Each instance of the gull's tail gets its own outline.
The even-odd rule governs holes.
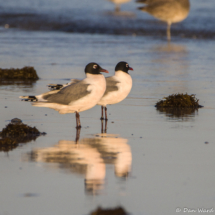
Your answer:
[[[65,86],[61,84],[50,84],[48,85],[47,85],[50,91],[51,90],[58,90],[63,88]]]
[[[27,101],[34,102],[39,100],[34,96],[22,96],[18,97],[21,98],[21,101]]]
[[[71,79],[71,82],[67,83],[62,85],[63,84],[51,84],[47,85],[50,91],[51,90],[59,90],[69,85],[74,84],[80,82],[80,80],[78,79]]]

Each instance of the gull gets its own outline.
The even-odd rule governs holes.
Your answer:
[[[108,77],[105,78],[106,82],[106,90],[100,101],[96,104],[101,105],[101,118],[99,119],[103,120],[104,119],[103,114],[103,109],[105,109],[105,120],[108,120],[107,115],[107,105],[115,104],[120,102],[126,98],[131,90],[132,86],[132,79],[129,73],[128,72],[129,70],[133,70],[133,68],[129,67],[128,63],[124,61],[121,61],[116,65],[115,70],[115,75]],[[50,92],[55,92],[60,89],[69,85],[80,82],[80,80],[76,79],[72,79],[71,82],[63,85],[57,84],[50,84],[47,86],[51,89],[57,89],[55,90]]]
[[[129,70],[133,70],[133,68],[131,68],[127,62],[123,61],[121,61],[116,65],[115,70],[115,75],[108,77],[104,78],[106,79],[106,90],[103,96],[97,104],[102,106],[101,107],[101,120],[104,119],[103,116],[103,109],[105,109],[105,120],[108,120],[107,115],[107,105],[115,104],[120,102],[126,98],[130,92],[132,87],[132,79],[129,73],[128,72]]]
[[[47,107],[53,109],[57,111],[61,114],[72,113],[76,113],[76,129],[81,127],[79,111],[80,112],[87,110],[95,106],[99,101],[103,95],[106,89],[106,83],[105,78],[100,72],[108,73],[108,71],[102,68],[96,63],[92,62],[87,65],[85,69],[86,78],[78,82],[72,83],[64,87],[59,90],[50,91],[36,96],[19,96],[24,101],[33,101],[32,105],[39,107]]]
[[[148,13],[158,19],[167,23],[167,38],[169,42],[171,39],[171,31],[170,33],[171,24],[183,21],[188,15],[189,14],[190,6],[189,0],[137,0],[138,3],[144,3],[147,5],[137,8],[140,10]]]

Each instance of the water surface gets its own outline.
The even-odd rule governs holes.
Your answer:
[[[114,207],[120,205],[133,215],[175,214],[176,208],[214,208],[215,191],[214,186],[215,177],[214,166],[215,135],[214,131],[215,123],[214,50],[215,44],[214,40],[208,38],[200,39],[173,37],[172,43],[167,43],[164,35],[160,37],[120,35],[105,33],[99,34],[58,32],[54,31],[36,31],[22,30],[18,27],[6,29],[2,27],[0,31],[1,48],[0,53],[0,68],[20,68],[26,66],[34,66],[40,78],[38,81],[30,83],[14,82],[8,82],[0,83],[0,129],[4,128],[12,118],[18,117],[25,123],[36,127],[42,132],[46,132],[47,136],[42,136],[29,143],[23,144],[9,152],[0,152],[0,214],[36,215],[47,214],[72,214],[83,215],[88,214],[100,205],[104,207]],[[84,78],[84,69],[86,64],[92,61],[96,61],[113,75],[115,66],[121,60],[127,61],[134,70],[130,72],[133,80],[133,87],[128,97],[120,103],[108,107],[108,113],[107,134],[101,134],[100,107],[97,106],[80,114],[82,126],[80,133],[80,142],[76,144],[75,114],[61,115],[50,109],[33,107],[30,103],[22,102],[17,98],[21,95],[31,95],[40,94],[48,90],[46,84],[55,83],[66,83],[72,78]],[[154,105],[160,99],[174,93],[182,93],[195,94],[203,108],[183,116],[176,116],[163,112],[157,111]],[[33,5],[25,6],[5,2],[1,7],[5,11],[17,7],[18,12],[30,9],[32,13],[38,14],[38,0]],[[41,2],[41,13],[52,14],[47,10],[59,12],[60,6],[66,8],[65,4],[59,5],[57,2],[48,8],[48,3]],[[199,1],[195,1],[198,8],[207,7]],[[105,7],[107,11],[111,10],[113,5],[107,2]],[[207,19],[207,10],[198,10],[205,14],[203,18]],[[123,10],[129,9],[130,4],[122,6]],[[187,25],[185,20],[183,26]],[[77,2],[77,12],[79,6]]]

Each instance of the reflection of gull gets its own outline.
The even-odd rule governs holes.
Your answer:
[[[167,22],[167,37],[169,41],[171,40],[171,36],[170,29],[172,23],[175,23],[180,22],[186,18],[188,16],[190,8],[189,0],[148,0],[144,3],[148,4],[145,6],[137,8],[139,9],[146,12],[147,12],[156,18],[165,22]]]
[[[153,63],[157,63],[166,65],[165,73],[166,72],[168,72],[172,74],[174,70],[174,75],[177,75],[178,72],[181,77],[182,74],[187,75],[187,69],[189,64],[188,64],[185,62],[184,62],[187,57],[188,53],[189,53],[186,47],[187,46],[170,43],[165,43],[167,44],[153,46],[152,49],[152,51],[157,53],[156,57],[153,58]]]
[[[131,0],[107,0],[114,3],[115,5],[115,10],[116,12],[120,11],[120,6],[121,4],[129,2]]]
[[[72,141],[60,140],[58,144],[52,147],[46,148],[36,149],[31,152],[29,158],[34,161],[38,162],[55,163],[59,164],[58,168],[68,169],[74,172],[81,174],[85,174],[85,182],[86,188],[89,192],[95,193],[102,188],[103,183],[104,185],[105,171],[105,166],[104,162],[99,153],[96,149],[87,144],[81,144],[87,142],[80,140],[78,145],[76,142]]]
[[[99,194],[99,192],[103,187],[105,176],[106,171],[105,167],[105,163],[109,163],[114,164],[115,168],[115,174],[119,177],[126,177],[131,169],[132,156],[130,147],[127,143],[128,140],[109,134],[101,134],[91,138],[85,138],[80,140],[79,143],[72,141],[60,140],[58,144],[52,147],[35,149],[25,156],[23,160],[28,160],[38,162],[57,164],[53,166],[58,168],[85,175],[85,188],[88,193],[95,194]]]
[[[178,54],[186,55],[188,53],[186,47],[186,46],[170,43],[166,43],[168,44],[157,45],[151,49],[154,51],[161,54],[162,55],[163,53]]]
[[[166,84],[162,91],[163,94],[167,95],[170,93],[169,91],[171,88],[171,93],[185,92],[189,91],[188,84],[187,80],[189,75],[189,62],[187,62],[187,58],[189,54],[189,51],[188,51],[186,46],[172,43],[166,43],[161,45],[161,44],[153,46],[151,51],[157,53],[155,57],[153,57],[152,61],[153,65],[158,65],[153,69],[158,70],[160,74],[162,74]],[[169,77],[174,77],[174,78],[170,80]],[[158,89],[160,93],[160,89],[158,86],[157,91]],[[160,80],[159,82],[164,82]]]
[[[91,143],[94,148],[95,146],[102,155],[103,160],[104,159],[105,163],[113,163],[115,166],[115,174],[119,177],[123,177],[127,176],[131,169],[132,157],[130,146],[127,144],[128,140],[123,138],[117,137],[116,135],[110,134],[101,134],[102,138],[99,136],[100,137],[90,138],[85,138],[87,142]]]

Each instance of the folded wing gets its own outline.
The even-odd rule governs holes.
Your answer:
[[[103,97],[107,95],[109,93],[115,91],[119,90],[118,89],[117,83],[120,83],[112,77],[107,77],[106,80],[106,90],[103,96]]]
[[[54,94],[47,94],[43,96],[43,100],[44,98],[45,102],[52,103],[56,103],[60,104],[67,105],[72,102],[74,102],[88,95],[92,91],[87,90],[89,85],[83,81],[79,81],[78,83],[69,85],[63,88],[56,93]]]

